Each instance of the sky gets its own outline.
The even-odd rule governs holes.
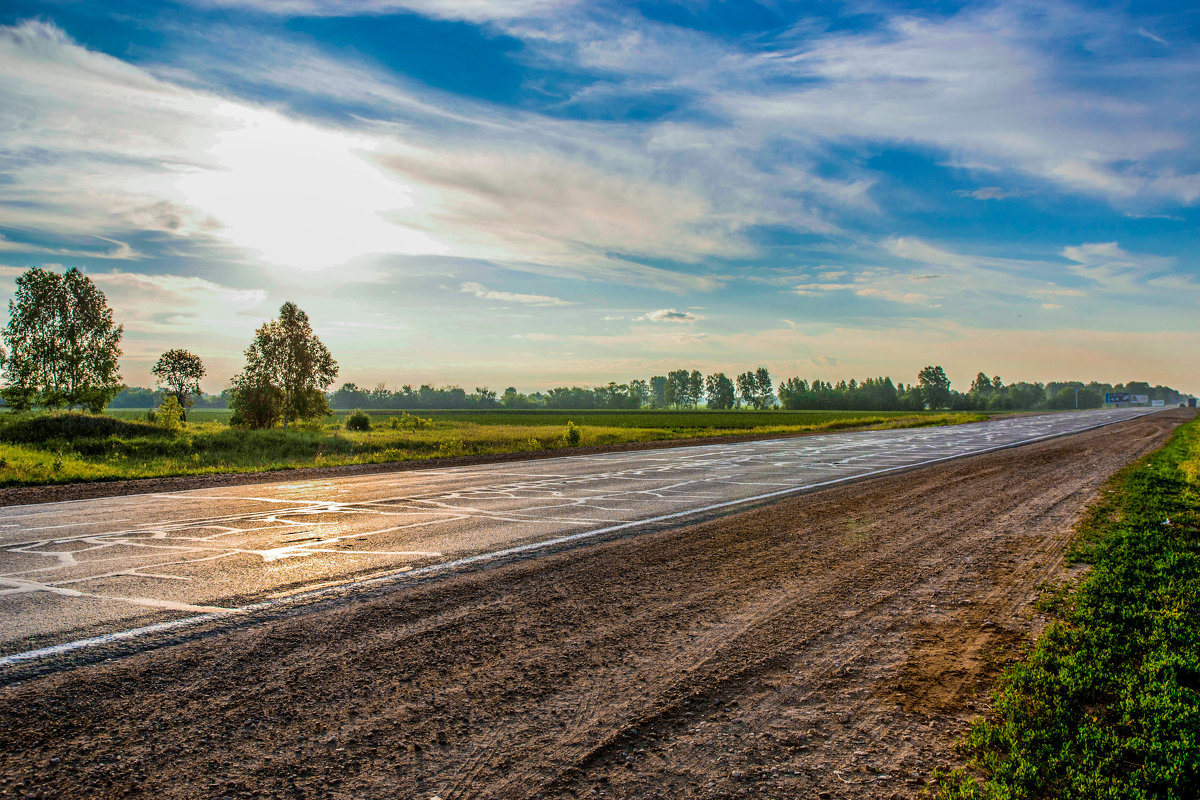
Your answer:
[[[149,367],[167,348],[189,348],[209,367],[203,389],[218,393],[237,370],[255,329],[289,300],[301,306],[341,366],[338,384],[453,384],[527,390],[643,378],[681,367],[733,374],[766,365],[776,379],[887,376],[907,384],[925,364],[942,364],[959,390],[979,371],[1014,380],[1146,380],[1200,393],[1196,354],[1200,340],[1200,8],[1193,3],[1153,3],[627,2],[568,0],[74,0],[0,3],[0,303],[11,297],[16,277],[31,266],[82,269],[104,292],[125,330],[122,375],[129,385],[153,385]]]

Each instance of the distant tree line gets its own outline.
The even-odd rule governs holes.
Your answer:
[[[123,327],[116,325],[103,293],[76,268],[59,273],[35,267],[18,276],[7,325],[0,332],[0,358],[5,380],[0,396],[12,408],[85,408],[97,413],[107,407],[158,407],[166,403],[183,420],[189,407],[232,408],[232,424],[260,428],[323,417],[334,409],[694,409],[703,404],[708,408],[879,410],[984,410],[1097,408],[1107,392],[1128,392],[1173,405],[1189,397],[1173,388],[1136,381],[1120,384],[1069,381],[1004,383],[1000,377],[979,372],[966,392],[955,391],[941,366],[925,366],[912,384],[895,383],[888,377],[832,382],[791,377],[776,385],[764,366],[729,377],[721,371],[704,376],[699,370],[682,368],[648,378],[590,387],[562,386],[526,395],[509,386],[502,394],[482,386],[469,393],[460,386],[406,385],[393,391],[380,384],[369,390],[348,382],[330,393],[339,365],[313,331],[306,313],[290,301],[281,306],[278,318],[262,323],[245,353],[246,364],[220,395],[203,395],[200,381],[207,373],[200,357],[180,347],[165,351],[153,366],[158,388],[124,387],[117,370]]]
[[[511,386],[502,393],[480,386],[469,392],[459,386],[405,385],[394,391],[379,383],[369,390],[347,382],[326,397],[332,410],[361,410],[624,409],[691,409],[701,406],[716,410],[742,408],[808,410],[916,411],[928,408],[948,410],[1058,410],[1074,408],[1078,389],[1078,409],[1101,408],[1106,392],[1125,392],[1144,395],[1172,406],[1190,397],[1170,387],[1135,381],[1115,384],[1077,381],[1023,382],[1008,383],[980,372],[967,392],[955,391],[935,366],[924,384],[919,380],[907,384],[884,377],[830,381],[792,377],[771,390],[769,374],[763,367],[731,378],[720,372],[704,376],[696,370],[674,370],[667,375],[590,387],[558,387],[523,395]],[[113,408],[145,408],[158,406],[168,393],[163,390],[129,386],[110,403]],[[217,395],[192,395],[193,408],[227,408],[232,391],[228,389]]]

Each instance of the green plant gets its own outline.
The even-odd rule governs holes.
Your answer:
[[[582,437],[581,430],[573,421],[568,420],[565,432],[563,438],[564,443],[568,446],[574,447],[579,445]]]
[[[371,427],[371,421],[369,415],[362,411],[357,410],[349,415],[345,423],[346,430],[363,431],[368,431]]]
[[[180,429],[184,410],[178,399],[173,395],[169,395],[159,407],[157,417],[158,424],[166,431],[174,433]]]
[[[52,463],[52,468],[55,473],[61,472],[64,466],[63,452],[59,451]]]
[[[1200,421],[1180,426],[1166,446],[1114,476],[1104,499],[1091,509],[1079,527],[1078,556],[1092,563],[1090,574],[1070,594],[1055,586],[1047,603],[1059,616],[1024,659],[1006,671],[997,690],[991,717],[976,722],[964,744],[972,756],[970,770],[938,775],[938,797],[948,800],[1007,798],[1105,800],[1191,797],[1200,783],[1200,572],[1200,488],[1192,468],[1200,462]]]
[[[389,425],[391,429],[395,430],[400,427],[400,422],[399,418],[395,416],[391,416],[389,419]]]
[[[429,428],[433,427],[433,418],[424,418],[402,411],[398,424],[404,427],[414,429]]]

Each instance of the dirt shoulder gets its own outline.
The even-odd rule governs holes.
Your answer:
[[[1072,523],[1110,473],[1161,444],[1186,413],[1168,412],[1081,434],[797,497],[725,518],[434,580],[377,597],[0,689],[0,797],[367,797],[464,798],[915,797],[933,768],[950,758],[952,740],[978,710],[996,669],[1041,623],[1030,607],[1037,583],[1058,574]]]

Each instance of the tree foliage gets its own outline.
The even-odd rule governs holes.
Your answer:
[[[98,413],[123,389],[117,371],[123,327],[114,325],[113,314],[103,293],[77,269],[72,268],[61,274],[39,268],[32,268],[17,278],[15,295],[9,302],[10,319],[1,335],[7,347],[4,363],[7,384],[0,394],[9,405],[21,410],[36,406],[54,408],[81,406]]]
[[[194,396],[201,393],[199,380],[207,373],[199,357],[184,349],[171,349],[162,354],[150,371],[158,378],[159,384],[166,387],[170,396],[174,397],[182,410],[182,419],[186,422],[186,410],[194,404]]]
[[[722,371],[707,376],[705,383],[707,408],[718,410],[728,410],[733,408],[736,403],[735,385]]]
[[[739,375],[736,380],[737,391],[741,401],[759,410],[774,407],[776,400],[769,371],[764,367],[760,367],[753,372],[748,371]]]
[[[231,404],[237,424],[253,427],[270,427],[281,419],[286,430],[291,420],[316,418],[331,413],[325,390],[337,376],[338,366],[326,347],[313,332],[307,314],[292,302],[281,305],[279,318],[264,323],[256,332],[254,340],[245,352],[246,364],[242,372],[234,377]]]
[[[918,374],[918,384],[925,402],[931,410],[949,407],[951,403],[950,381],[941,366],[925,366]]]

